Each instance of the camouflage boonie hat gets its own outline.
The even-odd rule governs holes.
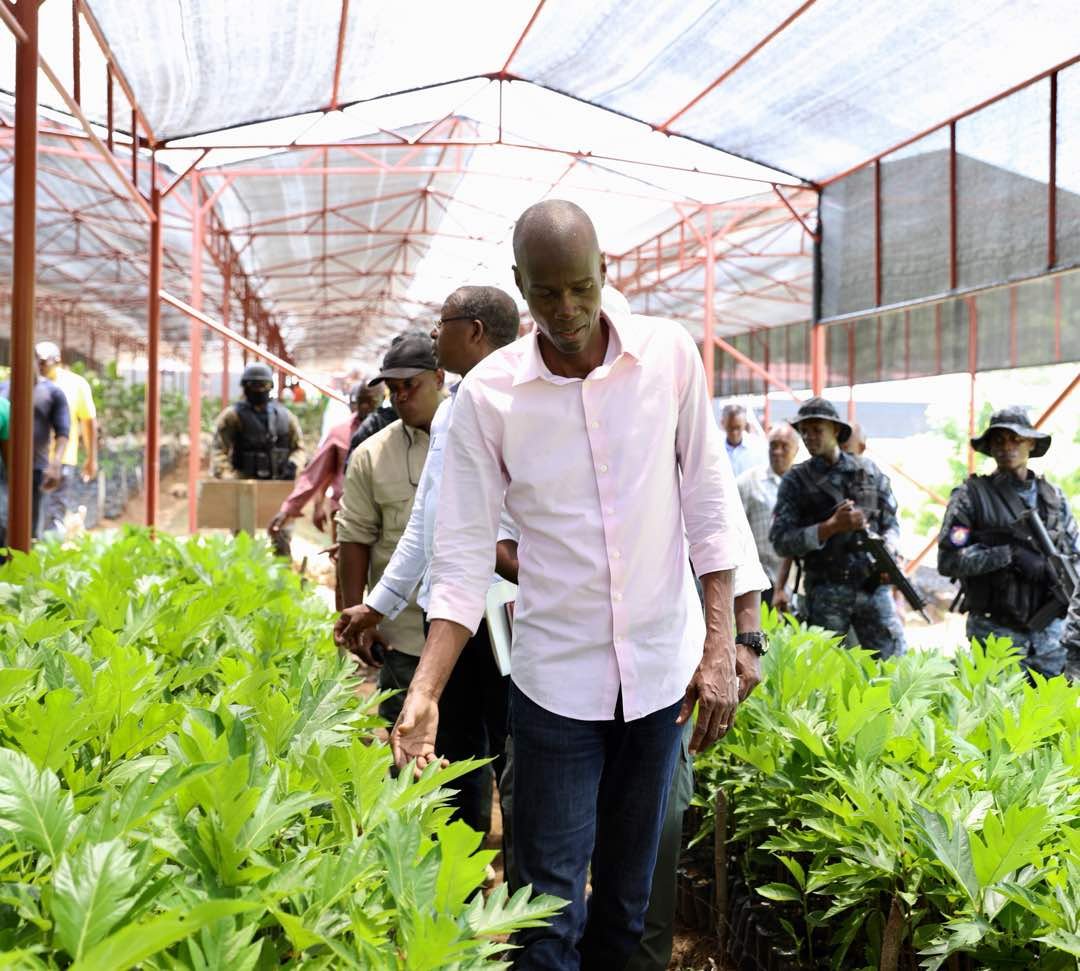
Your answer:
[[[986,430],[979,436],[970,440],[973,450],[989,456],[989,436],[991,431],[997,428],[1002,428],[1012,431],[1017,435],[1034,441],[1030,457],[1035,458],[1043,456],[1050,447],[1052,436],[1035,428],[1032,424],[1026,410],[1022,407],[1014,405],[993,412]]]
[[[823,397],[815,396],[802,403],[799,408],[796,417],[788,421],[797,430],[801,422],[810,419],[819,419],[832,422],[838,426],[837,442],[841,444],[847,441],[852,432],[851,425],[841,420],[833,404]]]

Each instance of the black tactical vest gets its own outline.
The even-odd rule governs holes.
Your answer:
[[[273,479],[292,479],[296,471],[287,468],[290,451],[289,416],[287,410],[275,401],[268,402],[266,412],[262,416],[244,399],[233,405],[241,426],[233,442],[232,464],[240,478]]]
[[[848,456],[856,465],[854,475],[844,476],[844,488],[839,488],[825,475],[812,467],[812,460],[801,463],[790,470],[798,486],[798,500],[799,520],[802,525],[809,526],[827,520],[839,504],[849,498],[865,514],[869,527],[879,532],[879,497],[873,473],[858,456]],[[870,566],[867,554],[853,548],[853,534],[838,534],[829,538],[821,549],[810,552],[801,557],[808,587],[817,582],[841,582],[861,585],[870,578]]]
[[[1006,568],[960,580],[966,608],[972,613],[988,616],[995,622],[1016,630],[1026,631],[1030,620],[1051,597],[1045,583],[1031,581],[1017,570]],[[1028,507],[1000,472],[989,475],[970,477],[965,484],[972,502],[972,540],[989,546],[1004,545],[1007,541],[1004,534]],[[1055,546],[1062,551],[1061,532],[1064,521],[1063,496],[1043,478],[1036,477],[1037,510]],[[1064,616],[1065,609],[1063,605],[1060,616]]]

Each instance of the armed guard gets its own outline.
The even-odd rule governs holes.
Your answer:
[[[302,433],[296,417],[280,403],[270,399],[274,375],[267,365],[253,362],[245,368],[241,377],[243,398],[227,407],[217,418],[213,439],[210,468],[211,475],[216,478],[293,480],[304,460]],[[274,540],[276,552],[285,555],[289,549],[289,537],[284,530]]]
[[[1048,677],[1063,673],[1067,651],[1062,639],[1065,616],[1075,580],[1078,545],[1077,524],[1062,491],[1028,468],[1028,459],[1042,457],[1050,447],[1052,436],[1033,427],[1024,408],[1014,406],[993,412],[987,429],[970,443],[973,449],[994,459],[997,469],[989,475],[972,475],[952,493],[938,542],[938,570],[944,576],[961,581],[959,609],[968,611],[967,635],[982,641],[990,634],[1007,637],[1023,652],[1021,664]]]
[[[832,403],[816,396],[803,403],[791,423],[802,438],[812,458],[788,470],[780,484],[769,538],[778,555],[800,559],[805,593],[802,617],[809,623],[846,635],[853,629],[861,645],[884,659],[905,652],[904,632],[891,595],[866,545],[879,539],[892,558],[900,535],[895,501],[888,478],[868,459],[843,452],[839,446],[851,436],[851,426],[840,419]]]

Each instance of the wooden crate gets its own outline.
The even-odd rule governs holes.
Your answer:
[[[252,533],[267,526],[295,485],[293,481],[269,480],[204,479],[199,482],[197,500],[197,527],[211,529],[227,529]]]

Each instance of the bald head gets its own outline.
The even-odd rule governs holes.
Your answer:
[[[563,246],[574,243],[586,246],[599,256],[600,250],[595,228],[589,216],[581,207],[567,200],[545,200],[526,209],[516,222],[513,235],[513,247],[515,262],[520,265],[532,247]]]
[[[769,458],[771,468],[778,475],[782,476],[793,466],[799,447],[799,439],[793,427],[785,421],[773,427],[768,436]]]
[[[840,447],[844,451],[857,456],[862,454],[866,451],[867,445],[867,441],[865,433],[862,427],[859,423],[851,423],[851,434],[847,440],[842,443]]]
[[[602,290],[606,276],[606,268],[592,221],[578,205],[564,200],[546,200],[527,209],[516,223],[513,237],[515,282],[526,301],[542,338],[542,353],[556,355],[547,365],[560,367],[574,361],[574,368],[582,367],[598,355],[603,358],[604,340],[600,323]]]

